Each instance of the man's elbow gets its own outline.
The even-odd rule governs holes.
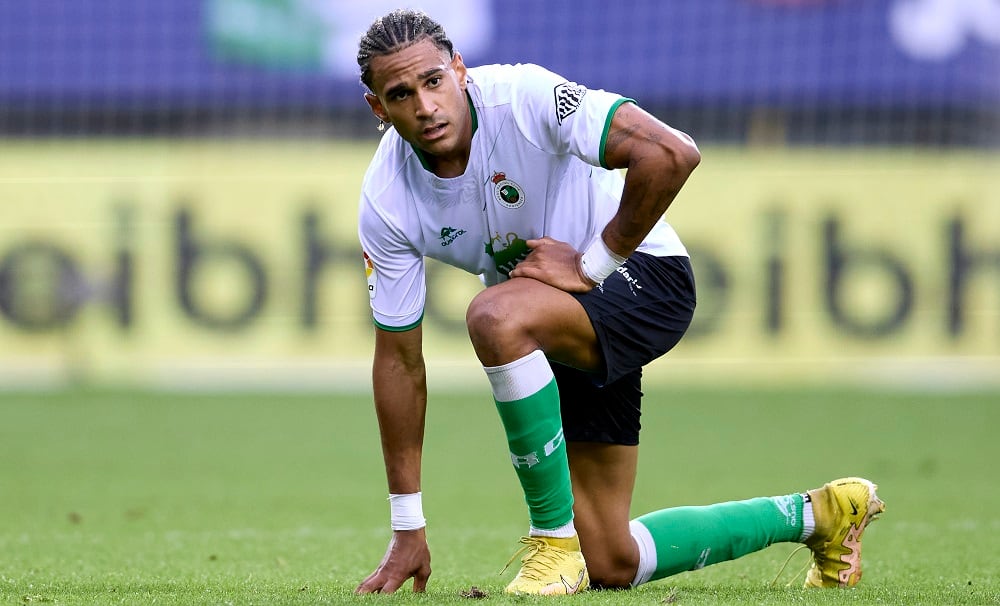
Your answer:
[[[700,163],[701,159],[701,153],[694,140],[688,134],[675,130],[676,139],[671,151],[672,161],[677,171],[685,176],[690,175]]]

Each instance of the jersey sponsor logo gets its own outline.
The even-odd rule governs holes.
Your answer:
[[[485,243],[485,253],[493,259],[498,273],[508,277],[511,270],[530,253],[526,241],[513,232],[508,232],[504,238],[497,232],[490,242]]]
[[[374,299],[376,295],[377,276],[373,262],[367,253],[363,251],[363,257],[365,268],[366,279],[370,298]]]
[[[560,124],[577,110],[580,106],[584,97],[587,92],[587,88],[574,82],[565,82],[558,85],[554,88],[555,103],[557,122]]]
[[[522,206],[525,202],[525,197],[524,190],[515,182],[507,178],[504,172],[494,172],[492,179],[494,186],[494,196],[498,203],[509,209],[516,209]]]
[[[459,237],[467,233],[465,229],[458,229],[451,227],[442,227],[440,231],[439,237],[441,241],[441,246],[444,247],[448,246],[454,242]]]

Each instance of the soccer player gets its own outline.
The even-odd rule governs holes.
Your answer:
[[[425,302],[424,257],[432,257],[482,277],[486,287],[470,302],[466,319],[471,341],[488,377],[529,514],[528,536],[521,538],[521,568],[505,590],[514,594],[573,594],[590,586],[624,588],[738,557],[781,541],[805,542],[814,554],[807,586],[852,586],[860,577],[860,538],[868,523],[884,509],[871,481],[846,477],[805,493],[656,511],[629,521],[637,465],[642,367],[671,349],[687,330],[695,308],[695,288],[687,252],[672,227],[661,218],[701,158],[693,139],[646,113],[631,99],[578,84],[535,65],[466,67],[441,26],[421,11],[397,10],[376,19],[360,42],[358,60],[367,100],[381,128],[390,124],[363,179],[359,225],[375,327],[373,390],[388,483],[393,534],[382,562],[355,591],[391,593],[412,577],[414,591],[424,591],[431,569],[421,498],[421,459],[427,398],[421,324]]]

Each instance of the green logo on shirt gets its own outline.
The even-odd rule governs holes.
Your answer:
[[[450,227],[442,227],[440,233],[441,246],[448,246],[452,243],[459,237],[465,234],[467,230],[461,229],[457,229]]]
[[[510,232],[503,239],[498,232],[489,243],[485,243],[485,252],[492,258],[499,273],[508,277],[511,270],[531,252],[525,240],[520,238],[516,233]]]

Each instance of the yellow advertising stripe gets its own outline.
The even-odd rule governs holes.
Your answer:
[[[204,379],[238,376],[298,376],[291,368],[314,369],[318,377],[339,364],[355,370],[370,357],[372,338],[364,265],[355,230],[360,180],[375,146],[373,142],[160,141],[40,142],[0,143],[0,357],[0,366],[41,369],[30,376],[80,375],[102,381],[155,381],[196,359]],[[690,335],[646,376],[648,381],[677,379],[672,369],[694,369],[680,377],[768,377],[772,380],[864,378],[881,371],[887,375],[924,374],[927,367],[950,369],[947,376],[986,375],[1000,367],[1000,201],[996,155],[961,152],[707,148],[702,163],[666,216],[689,247],[698,280],[699,308]],[[428,363],[475,365],[464,329],[464,305],[480,287],[477,278],[434,264],[429,273],[429,306],[425,313]]]

